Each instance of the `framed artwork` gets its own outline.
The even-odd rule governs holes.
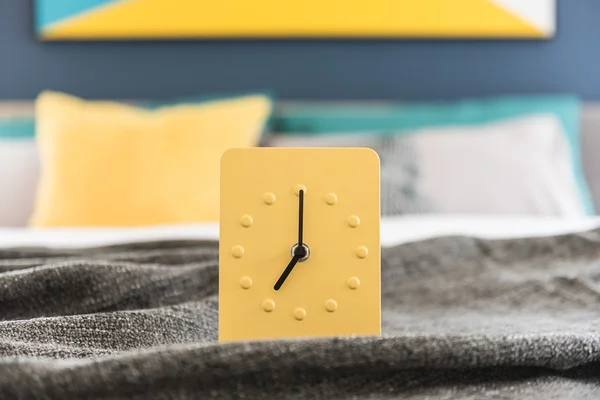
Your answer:
[[[548,38],[555,35],[557,0],[35,0],[36,30],[42,40],[172,39],[201,38],[434,38]]]

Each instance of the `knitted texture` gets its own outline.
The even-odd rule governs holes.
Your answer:
[[[600,231],[554,237],[490,241],[464,237],[439,238],[382,249],[382,279],[383,335],[379,337],[349,337],[217,344],[218,243],[186,241],[132,244],[81,250],[22,249],[0,250],[0,399],[8,399],[314,399],[599,399],[600,393]]]

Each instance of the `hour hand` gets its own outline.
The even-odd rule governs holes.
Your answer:
[[[278,291],[281,287],[293,269],[300,259],[299,255],[294,255],[294,256],[283,272],[274,286],[274,290]]]

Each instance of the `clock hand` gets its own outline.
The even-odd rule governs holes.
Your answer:
[[[302,258],[306,256],[306,250],[303,245],[303,224],[304,194],[304,190],[299,190],[299,203],[298,242],[297,246],[295,246],[294,254],[292,259],[274,286],[274,290],[279,290],[295,266]]]
[[[274,286],[274,290],[278,291],[281,287],[301,257],[297,256],[299,255],[294,255],[294,256],[288,265],[285,269],[280,277]]]
[[[299,231],[298,236],[298,247],[302,247],[303,245],[303,218],[304,194],[304,190],[300,190],[299,193],[299,220],[298,227]]]

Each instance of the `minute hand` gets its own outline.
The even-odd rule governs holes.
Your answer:
[[[300,190],[299,193],[299,217],[298,230],[299,228],[298,237],[298,247],[302,247],[303,243],[303,220],[304,190]]]
[[[288,265],[285,269],[280,277],[274,286],[274,290],[278,291],[281,287],[299,260],[301,258],[297,256],[294,256]]]

